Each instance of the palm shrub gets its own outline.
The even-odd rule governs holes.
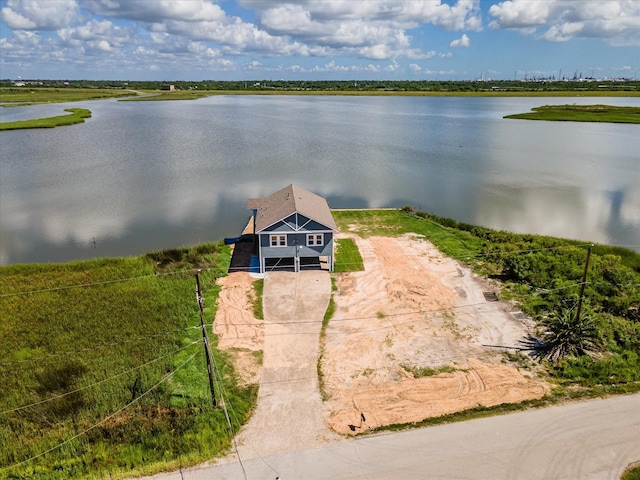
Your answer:
[[[548,316],[540,320],[539,324],[541,335],[528,337],[523,343],[532,350],[535,357],[555,363],[567,357],[593,356],[601,350],[603,342],[602,335],[596,317],[592,314],[577,317],[574,312],[576,306],[561,308],[554,311]]]

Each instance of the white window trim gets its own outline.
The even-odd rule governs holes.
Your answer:
[[[307,240],[306,244],[310,247],[315,246],[324,246],[324,234],[313,233],[311,234],[307,234],[306,238]]]
[[[269,237],[269,246],[273,248],[277,248],[286,247],[287,245],[287,236],[283,234],[271,234]],[[274,243],[274,239],[275,241],[275,246]]]

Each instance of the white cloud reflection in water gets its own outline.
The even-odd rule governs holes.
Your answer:
[[[110,101],[80,102],[94,114],[86,124],[54,129],[1,132],[2,160],[0,167],[0,260],[1,264],[58,261],[106,256],[129,255],[236,236],[247,222],[246,198],[267,195],[293,182],[328,198],[332,208],[399,207],[405,204],[457,220],[521,232],[538,233],[590,241],[638,246],[640,237],[640,167],[638,126],[515,121],[502,119],[503,114],[527,111],[533,106],[551,103],[602,103],[602,99],[387,97],[230,97],[184,102],[127,103]],[[639,104],[640,100],[611,98],[607,104]]]

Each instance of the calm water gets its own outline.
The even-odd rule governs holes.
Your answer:
[[[536,105],[570,103],[640,105],[640,99],[596,98],[282,97],[224,96],[184,102],[136,102],[98,101],[73,104],[91,109],[94,116],[83,125],[42,130],[0,132],[0,264],[64,261],[105,256],[128,255],[238,235],[249,217],[245,199],[267,195],[293,182],[326,197],[333,208],[398,207],[406,204],[457,220],[521,232],[540,233],[632,247],[640,251],[640,126],[624,125],[518,121],[502,119],[504,114],[524,112]],[[0,109],[1,121],[59,114],[65,105]]]

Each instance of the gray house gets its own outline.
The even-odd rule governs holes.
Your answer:
[[[337,227],[325,199],[296,185],[292,184],[267,197],[248,200],[247,207],[253,210],[253,218],[255,250],[259,258],[260,273],[280,269],[292,269],[297,272],[307,268],[313,269],[326,268],[333,271],[334,257],[334,235],[337,231]]]

